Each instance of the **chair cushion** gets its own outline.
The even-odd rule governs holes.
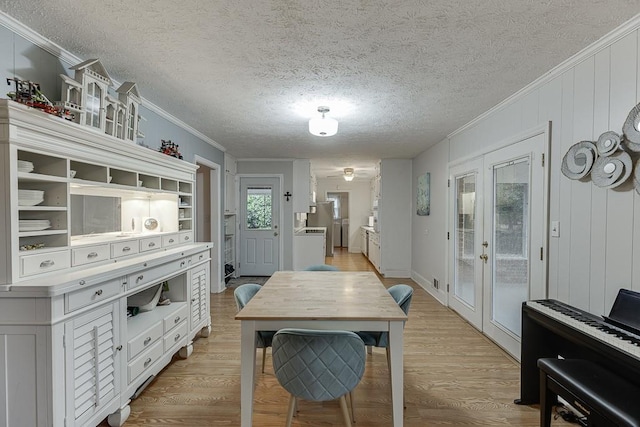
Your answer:
[[[274,335],[272,356],[275,375],[280,383],[288,392],[297,397],[308,400],[317,401],[333,400],[344,395],[352,390],[360,381],[364,372],[365,351],[363,342],[355,333],[344,331],[316,331],[284,329]]]

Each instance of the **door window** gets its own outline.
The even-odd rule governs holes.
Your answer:
[[[475,305],[475,235],[476,206],[475,202],[476,186],[476,177],[474,173],[456,178],[456,213],[455,236],[455,263],[454,292],[456,296],[472,307]]]
[[[272,188],[268,187],[247,187],[246,214],[246,229],[251,230],[268,230],[272,229],[273,219]]]

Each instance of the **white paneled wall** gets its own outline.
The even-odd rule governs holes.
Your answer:
[[[550,121],[552,125],[550,160],[550,221],[560,221],[560,238],[549,237],[549,270],[548,293],[550,298],[556,298],[596,314],[608,313],[619,288],[629,288],[640,291],[640,196],[633,189],[630,182],[621,188],[606,191],[593,185],[590,180],[572,181],[560,173],[561,160],[570,146],[582,140],[596,140],[601,133],[610,130],[621,133],[623,124],[629,112],[640,100],[640,48],[639,35],[640,19],[636,19],[608,36],[607,41],[598,43],[567,62],[471,124],[454,133],[445,141],[414,159],[413,169],[417,173],[439,162],[452,162],[485,152],[500,141]],[[444,274],[440,266],[427,266],[418,259],[416,252],[442,251],[446,247],[446,238],[418,233],[417,222],[425,219],[414,217],[413,276],[428,278]],[[432,208],[446,212],[446,191],[432,191]],[[441,148],[448,142],[448,157]]]

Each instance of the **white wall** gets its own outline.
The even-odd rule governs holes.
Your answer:
[[[640,253],[640,196],[628,186],[612,190],[602,190],[589,182],[571,181],[560,173],[561,160],[570,146],[581,140],[596,140],[603,131],[611,130],[619,133],[630,110],[638,103],[640,96],[640,67],[639,40],[640,16],[619,29],[564,63],[499,106],[449,137],[449,161],[481,153],[494,143],[550,121],[552,125],[550,156],[550,221],[560,220],[560,238],[549,238],[549,266],[548,295],[596,314],[608,313],[619,288],[630,288],[640,292],[640,262],[633,262]],[[433,254],[446,248],[446,239],[437,235],[424,236],[421,232],[432,218],[418,218],[414,216],[413,269],[415,273],[428,279],[442,275],[439,264],[422,266],[421,252]],[[414,171],[418,174],[446,159],[444,147],[436,146],[414,159]],[[432,216],[446,211],[446,191],[436,193],[447,181],[434,185],[432,174]]]
[[[361,225],[367,225],[368,216],[371,215],[371,205],[372,207],[370,188],[370,182],[367,180],[360,180],[357,178],[350,182],[346,182],[343,178],[325,178],[317,180],[317,201],[325,201],[327,192],[349,192],[349,252],[357,253],[361,251],[361,244],[359,230]]]
[[[447,227],[447,189],[448,170],[449,141],[445,140],[413,159],[412,174],[412,227],[411,231],[413,244],[411,253],[412,279],[443,303],[446,303],[447,245],[446,237]],[[417,185],[418,177],[426,172],[430,172],[430,185],[431,207],[429,216],[418,216],[416,203]],[[433,282],[434,277],[439,280],[439,289],[435,288]]]

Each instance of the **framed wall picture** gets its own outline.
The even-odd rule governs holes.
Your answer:
[[[422,216],[428,216],[430,213],[430,173],[426,173],[418,177],[416,207],[417,205],[417,215]]]

